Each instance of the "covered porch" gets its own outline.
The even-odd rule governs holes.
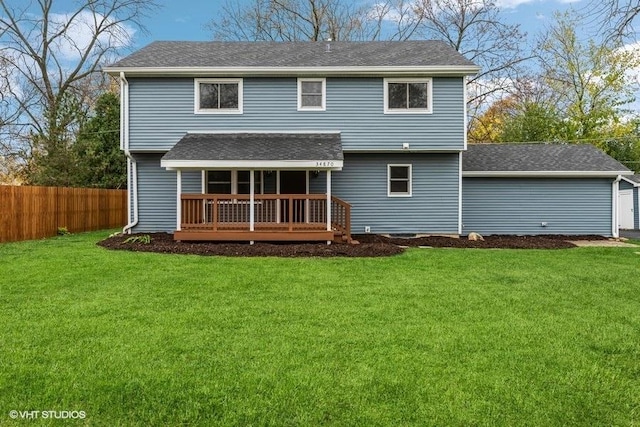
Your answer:
[[[351,205],[331,194],[332,171],[341,170],[343,161],[339,133],[317,134],[245,133],[235,134],[209,134],[186,134],[161,160],[162,167],[176,171],[176,228],[173,235],[175,240],[240,241],[306,241],[351,242]],[[194,170],[202,173],[202,193],[183,192],[183,172],[193,175]],[[314,191],[310,191],[310,176],[314,176],[313,183]]]

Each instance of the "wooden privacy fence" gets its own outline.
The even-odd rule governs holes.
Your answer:
[[[23,186],[0,186],[0,242],[20,241],[55,236],[59,227],[64,227],[70,232],[79,232],[121,227],[127,223],[127,190],[119,190],[78,188]]]

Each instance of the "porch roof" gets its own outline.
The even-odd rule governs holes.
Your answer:
[[[188,133],[168,152],[162,157],[161,166],[170,169],[296,169],[341,170],[343,165],[343,154],[340,133],[336,132],[322,133],[306,133]]]

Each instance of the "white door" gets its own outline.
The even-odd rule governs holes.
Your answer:
[[[619,227],[622,229],[634,229],[634,219],[633,196],[633,190],[620,190],[619,193]]]

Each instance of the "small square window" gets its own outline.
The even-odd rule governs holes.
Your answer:
[[[231,171],[208,171],[207,182],[207,194],[231,194],[232,190],[232,176]]]
[[[209,79],[195,79],[195,104],[194,109],[196,114],[238,114],[242,113],[242,79],[223,79],[219,80]]]
[[[412,169],[411,165],[389,165],[388,166],[388,197],[410,197],[412,194]]]
[[[326,79],[304,79],[300,78],[298,81],[298,110],[306,110],[325,111],[326,86]]]

